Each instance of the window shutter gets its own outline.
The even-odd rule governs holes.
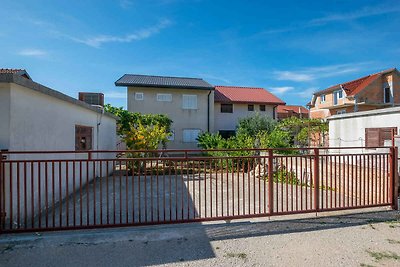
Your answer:
[[[379,146],[379,128],[366,128],[365,131],[365,146],[368,147],[375,147]]]
[[[384,146],[385,139],[386,140],[391,140],[392,138],[392,132],[394,129],[396,134],[397,132],[397,128],[393,127],[389,127],[391,128],[382,128],[380,129],[380,133],[379,142],[380,146]]]

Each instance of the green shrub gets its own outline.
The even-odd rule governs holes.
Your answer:
[[[277,122],[271,118],[267,116],[259,115],[261,114],[257,113],[253,116],[251,116],[244,118],[239,119],[239,121],[237,127],[237,134],[246,134],[250,136],[256,136],[259,132],[264,131],[268,133],[270,133],[273,131],[277,124]]]

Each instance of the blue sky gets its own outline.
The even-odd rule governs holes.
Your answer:
[[[77,98],[78,91],[99,91],[105,93],[107,102],[117,106],[126,106],[126,89],[114,86],[114,82],[125,73],[177,76],[200,77],[215,85],[230,85],[264,87],[277,95],[289,104],[307,104],[314,91],[391,67],[399,67],[400,47],[400,0],[353,1],[344,0],[328,1],[251,1],[165,0],[65,1],[24,0],[16,1],[2,0],[0,13],[0,68],[25,68],[35,81]]]

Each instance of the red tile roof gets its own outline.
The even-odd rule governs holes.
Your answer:
[[[291,111],[295,113],[299,113],[308,114],[309,112],[309,110],[302,106],[292,105],[279,105],[277,108],[277,112],[280,113],[285,113]]]
[[[263,88],[244,87],[230,86],[215,86],[215,102],[230,103],[250,103],[273,104],[285,104],[282,100],[277,97]]]
[[[352,96],[360,92],[366,87],[378,78],[382,76],[381,75],[389,73],[396,70],[396,68],[392,68],[376,73],[372,74],[347,82],[340,84],[335,85],[323,90],[317,92],[314,94],[318,95],[330,92],[338,89],[343,88],[346,93],[347,96]]]

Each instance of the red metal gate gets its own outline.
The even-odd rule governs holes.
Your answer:
[[[0,152],[0,195],[1,232],[41,231],[104,227],[236,219],[289,214],[317,212],[383,206],[397,207],[397,147],[384,148],[347,148],[216,150],[114,151],[72,151]]]

